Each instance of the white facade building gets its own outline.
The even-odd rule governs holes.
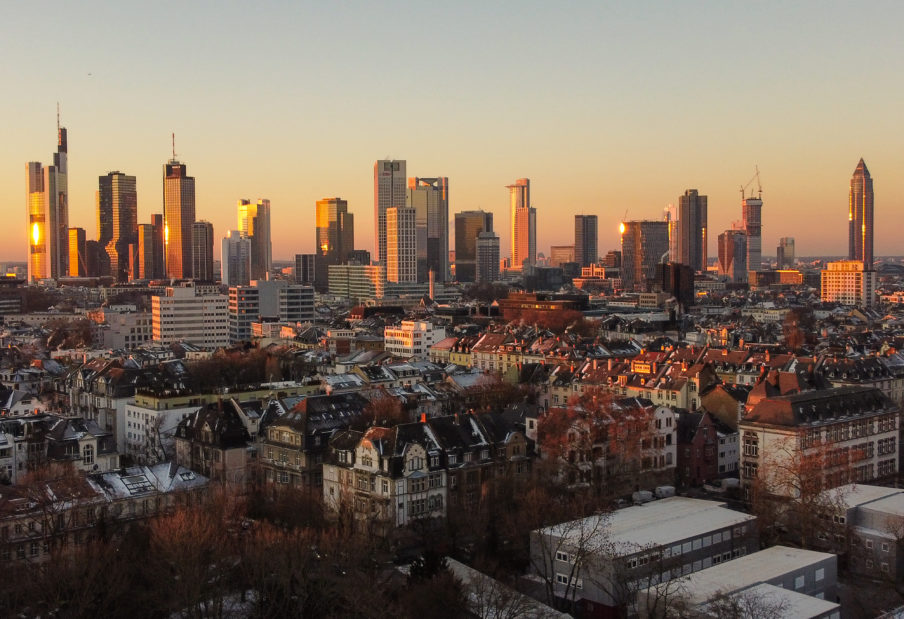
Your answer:
[[[424,321],[403,321],[401,325],[396,327],[384,327],[384,350],[394,356],[406,358],[414,357],[424,359],[428,358],[430,347],[445,338],[445,329]]]
[[[171,344],[185,341],[206,348],[215,348],[225,346],[229,343],[227,324],[227,297],[219,294],[201,296],[192,284],[185,284],[179,287],[168,287],[164,296],[152,296],[152,312],[153,338],[156,343]]]
[[[878,272],[865,269],[863,261],[851,260],[843,260],[828,263],[827,268],[821,271],[821,295],[822,301],[839,303],[843,305],[871,308],[876,304],[876,290],[878,279]]]
[[[386,277],[388,282],[401,283],[417,283],[416,209],[404,207],[393,207],[386,210],[386,228],[387,242]]]

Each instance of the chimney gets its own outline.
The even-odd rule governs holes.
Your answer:
[[[426,423],[426,413],[421,413],[420,419],[420,423],[422,423],[422,424]]]
[[[610,356],[607,361],[607,370],[611,372],[613,368],[613,360]]]

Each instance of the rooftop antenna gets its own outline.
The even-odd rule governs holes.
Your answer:
[[[176,160],[175,143],[175,139],[174,132],[170,135],[172,135],[172,160],[174,161]]]
[[[57,104],[57,126],[58,132],[59,134],[60,126],[60,105],[58,101]]]

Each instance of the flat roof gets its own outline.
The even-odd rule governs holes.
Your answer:
[[[692,603],[701,604],[720,593],[733,593],[805,568],[816,563],[829,559],[836,560],[836,556],[832,554],[781,546],[775,546],[689,574],[681,583],[681,587],[686,590],[689,599]]]
[[[751,609],[743,615],[744,619],[758,619],[763,611],[780,613],[782,619],[812,619],[825,616],[829,613],[836,611],[840,614],[840,605],[836,603],[766,583],[762,583],[735,593],[731,597],[748,597],[754,601]]]
[[[703,535],[711,531],[722,529],[756,520],[754,516],[730,509],[722,502],[675,496],[653,501],[640,505],[617,510],[611,513],[558,524],[539,530],[544,534],[580,540],[595,536],[590,545],[611,546],[620,554],[628,554],[650,546],[663,546]]]
[[[890,488],[881,486],[862,484],[849,484],[827,491],[830,493],[832,500],[839,500],[848,508],[861,507],[873,502],[899,495],[904,499],[904,490],[895,488]]]

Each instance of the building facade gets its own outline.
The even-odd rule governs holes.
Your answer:
[[[581,267],[588,267],[597,263],[599,259],[598,244],[598,219],[597,215],[575,215],[574,254],[574,261],[578,262]]]
[[[399,207],[391,207],[386,210],[386,277],[388,282],[399,283],[417,283],[416,220],[416,212],[415,208]]]
[[[315,217],[315,266],[316,272],[314,280],[315,285],[322,293],[328,289],[328,266],[332,264],[341,264],[347,262],[349,253],[354,250],[354,234],[353,215],[348,212],[347,201],[337,197],[320,199],[316,202]]]
[[[250,258],[251,269],[250,280],[262,280],[269,279],[269,274],[272,268],[271,217],[270,201],[266,199],[260,199],[255,202],[245,199],[240,199],[237,204],[238,218],[238,229],[242,235],[250,240],[251,251]]]
[[[407,205],[415,210],[417,258],[417,281],[426,282],[430,271],[434,272],[434,279],[438,282],[446,282],[450,276],[449,261],[449,182],[447,177],[424,178],[408,178]]]
[[[393,207],[402,207],[406,205],[406,160],[377,160],[374,165],[374,207],[375,241],[376,258],[377,262],[385,266],[387,258],[387,228],[386,210]]]
[[[239,230],[230,231],[222,241],[221,258],[221,282],[223,286],[247,286],[251,280],[251,241],[242,235]]]
[[[476,283],[494,282],[499,280],[500,250],[500,239],[494,232],[479,232],[477,239]]]
[[[152,329],[154,341],[164,344],[187,342],[206,348],[222,347],[229,344],[227,324],[227,297],[219,294],[200,295],[193,285],[188,284],[178,287],[167,287],[164,296],[152,296]]]
[[[536,209],[531,206],[530,197],[530,179],[522,178],[507,187],[510,193],[511,235],[512,250],[511,257],[511,268],[515,270],[521,270],[526,266],[531,269],[535,264],[537,254],[536,235]]]
[[[456,279],[461,282],[476,282],[477,244],[478,235],[482,232],[493,233],[493,214],[479,210],[456,213],[455,218],[455,269]]]
[[[669,252],[669,221],[630,221],[622,223],[621,228],[622,258],[622,280],[624,289],[628,291],[643,290],[647,280],[655,278],[656,274],[656,267]]]
[[[55,279],[67,275],[69,254],[68,245],[69,233],[68,200],[68,149],[67,130],[58,124],[58,146],[53,165],[44,167],[40,162],[30,162],[26,165],[27,209],[27,237],[29,241],[28,270],[28,282],[34,282],[44,279]]]
[[[864,263],[858,260],[846,260],[827,263],[827,268],[821,271],[821,297],[824,302],[834,302],[844,305],[868,308],[874,307],[876,303],[876,290],[878,282],[878,272],[871,270],[867,270]]]
[[[204,221],[197,221],[192,223],[192,268],[193,278],[201,281],[210,282],[215,281],[215,277],[213,265],[213,254],[214,234],[212,222]]]
[[[192,225],[195,221],[195,178],[187,175],[187,166],[174,159],[164,165],[163,191],[164,197],[164,242],[166,247],[165,270],[168,277],[178,279],[189,279],[193,277],[192,268]]]
[[[424,321],[403,321],[400,326],[384,327],[384,347],[385,351],[397,357],[428,359],[430,347],[445,338],[445,329]]]
[[[874,204],[873,181],[864,161],[861,157],[850,182],[849,205],[849,259],[862,261],[866,270],[872,270],[873,264],[873,235],[874,229],[873,210]]]
[[[747,270],[762,270],[762,210],[763,202],[760,195],[755,198],[751,196],[742,199],[742,223],[743,229],[747,236],[746,258]]]
[[[727,230],[718,236],[718,249],[719,271],[720,275],[726,276],[733,282],[747,282],[748,265],[747,261],[748,255],[748,244],[751,240],[743,230]]]
[[[120,283],[133,278],[130,266],[131,248],[138,240],[137,196],[136,177],[114,171],[98,178],[97,204],[100,240],[104,241],[111,268],[110,274]]]
[[[707,267],[707,196],[699,194],[696,189],[689,189],[679,198],[678,213],[678,244],[679,262],[690,265],[695,271],[705,271]]]

